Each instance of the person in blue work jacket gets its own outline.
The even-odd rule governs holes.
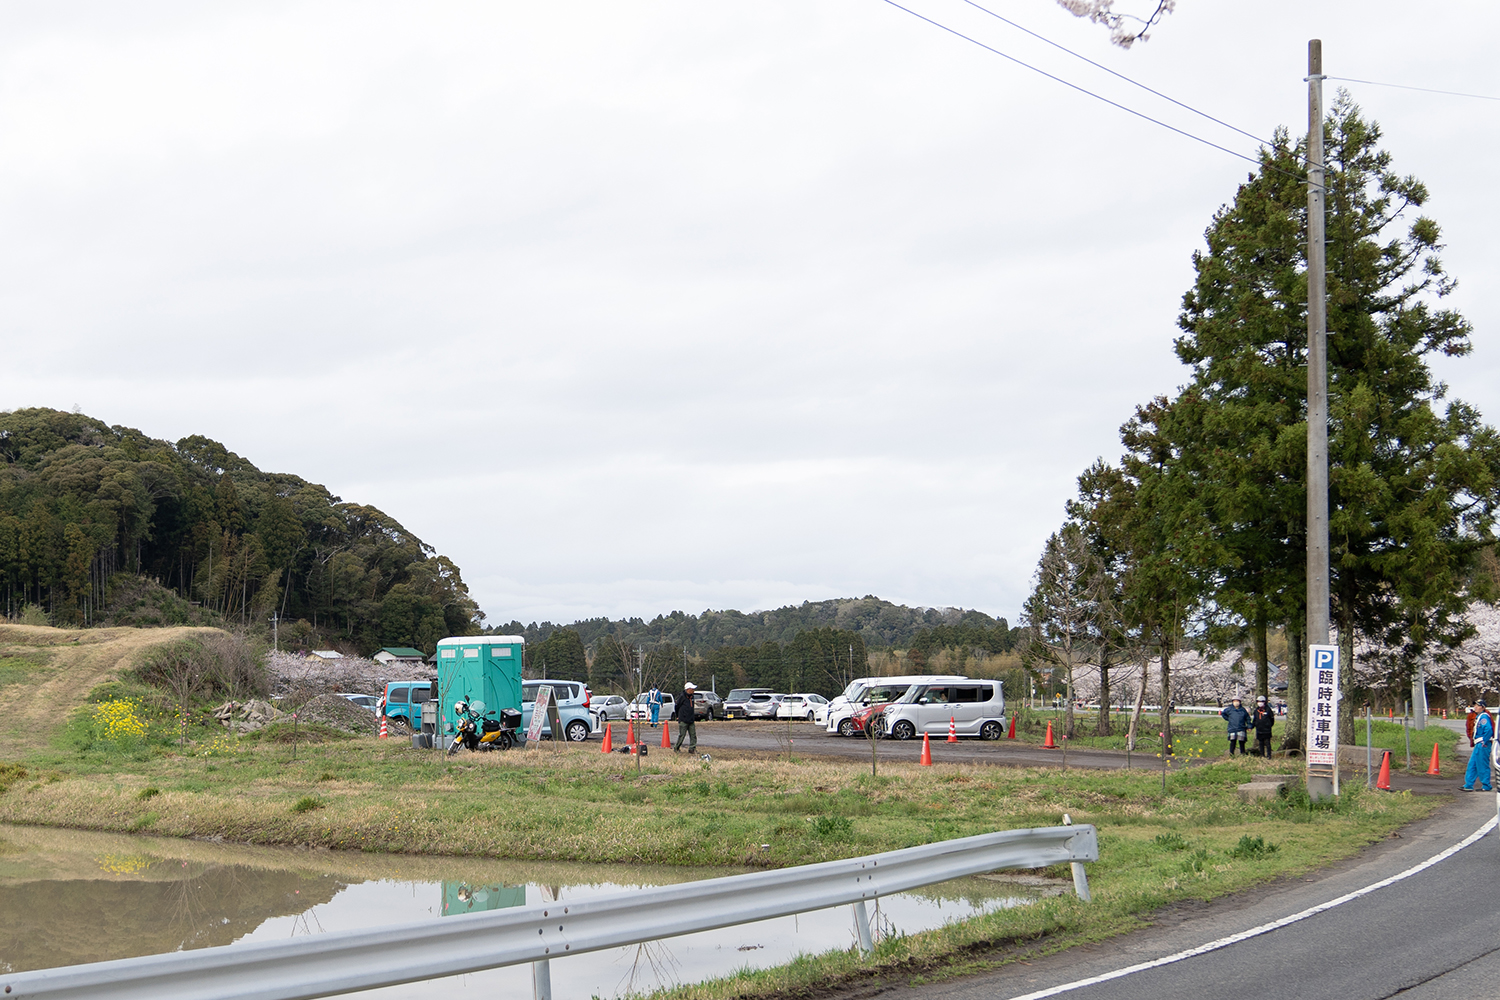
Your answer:
[[[662,694],[658,686],[654,685],[648,695],[648,701],[650,716],[650,723],[654,728],[659,722],[659,715],[662,704]]]
[[[1494,726],[1484,702],[1481,698],[1477,704],[1476,719],[1473,732],[1474,745],[1468,765],[1463,787],[1464,791],[1474,791],[1476,782],[1483,791],[1491,791],[1490,743],[1494,736]]]
[[[1250,713],[1243,707],[1240,697],[1235,697],[1231,705],[1221,709],[1221,717],[1226,720],[1230,756],[1234,755],[1237,747],[1242,757],[1245,753],[1247,733],[1251,720]]]

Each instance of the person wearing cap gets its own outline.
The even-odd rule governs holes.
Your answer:
[[[678,735],[674,745],[674,751],[679,753],[685,736],[689,739],[689,753],[696,753],[695,704],[696,684],[687,681],[681,697],[676,701],[675,712],[679,725]]]
[[[1270,759],[1272,737],[1276,714],[1269,706],[1265,695],[1257,696],[1256,705],[1251,715],[1251,724],[1256,734],[1256,744],[1254,750],[1255,755]]]
[[[1476,704],[1476,717],[1473,732],[1474,745],[1468,765],[1463,787],[1464,791],[1473,791],[1477,782],[1483,791],[1491,791],[1490,742],[1494,735],[1494,725],[1488,712],[1484,700],[1480,699]]]
[[[1250,713],[1244,708],[1240,697],[1236,696],[1231,705],[1221,710],[1221,716],[1226,722],[1229,745],[1229,754],[1233,756],[1237,748],[1243,757],[1247,738],[1247,729],[1251,720]]]

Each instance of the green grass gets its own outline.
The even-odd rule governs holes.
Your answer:
[[[38,676],[48,670],[48,657],[41,653],[23,655],[12,655],[0,656],[0,687],[26,682],[34,682]]]

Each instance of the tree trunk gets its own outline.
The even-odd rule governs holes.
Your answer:
[[[1065,667],[1065,712],[1062,730],[1065,737],[1070,739],[1074,737],[1074,698],[1073,669],[1070,656],[1069,662]]]
[[[1134,751],[1136,738],[1143,709],[1148,682],[1148,661],[1141,659],[1141,677],[1134,709],[1131,716],[1127,736],[1127,750]]]
[[[1164,757],[1170,754],[1173,741],[1171,726],[1170,665],[1170,650],[1167,642],[1163,640],[1160,651],[1160,718]]]
[[[1287,749],[1294,741],[1296,746],[1301,747],[1306,728],[1307,687],[1306,682],[1306,662],[1302,634],[1288,629],[1288,661],[1287,677],[1288,681],[1286,725],[1283,730],[1283,749]]]
[[[1256,694],[1267,698],[1267,704],[1270,705],[1269,674],[1269,661],[1267,647],[1267,623],[1264,611],[1257,613],[1254,629],[1254,636],[1257,674],[1256,679]]]
[[[1110,709],[1111,705],[1111,696],[1109,672],[1110,667],[1108,646],[1101,647],[1099,668],[1100,672],[1100,711],[1096,733],[1101,736],[1111,736],[1112,729]]]
[[[1355,681],[1354,660],[1354,630],[1352,622],[1340,621],[1338,627],[1338,643],[1340,650],[1339,688],[1340,698],[1338,709],[1339,741],[1340,745],[1355,745],[1354,710]]]

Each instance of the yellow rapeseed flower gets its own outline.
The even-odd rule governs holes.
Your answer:
[[[126,741],[145,738],[147,731],[145,722],[141,718],[134,702],[123,699],[116,699],[98,704],[93,711],[93,718],[100,739],[111,742]]]

